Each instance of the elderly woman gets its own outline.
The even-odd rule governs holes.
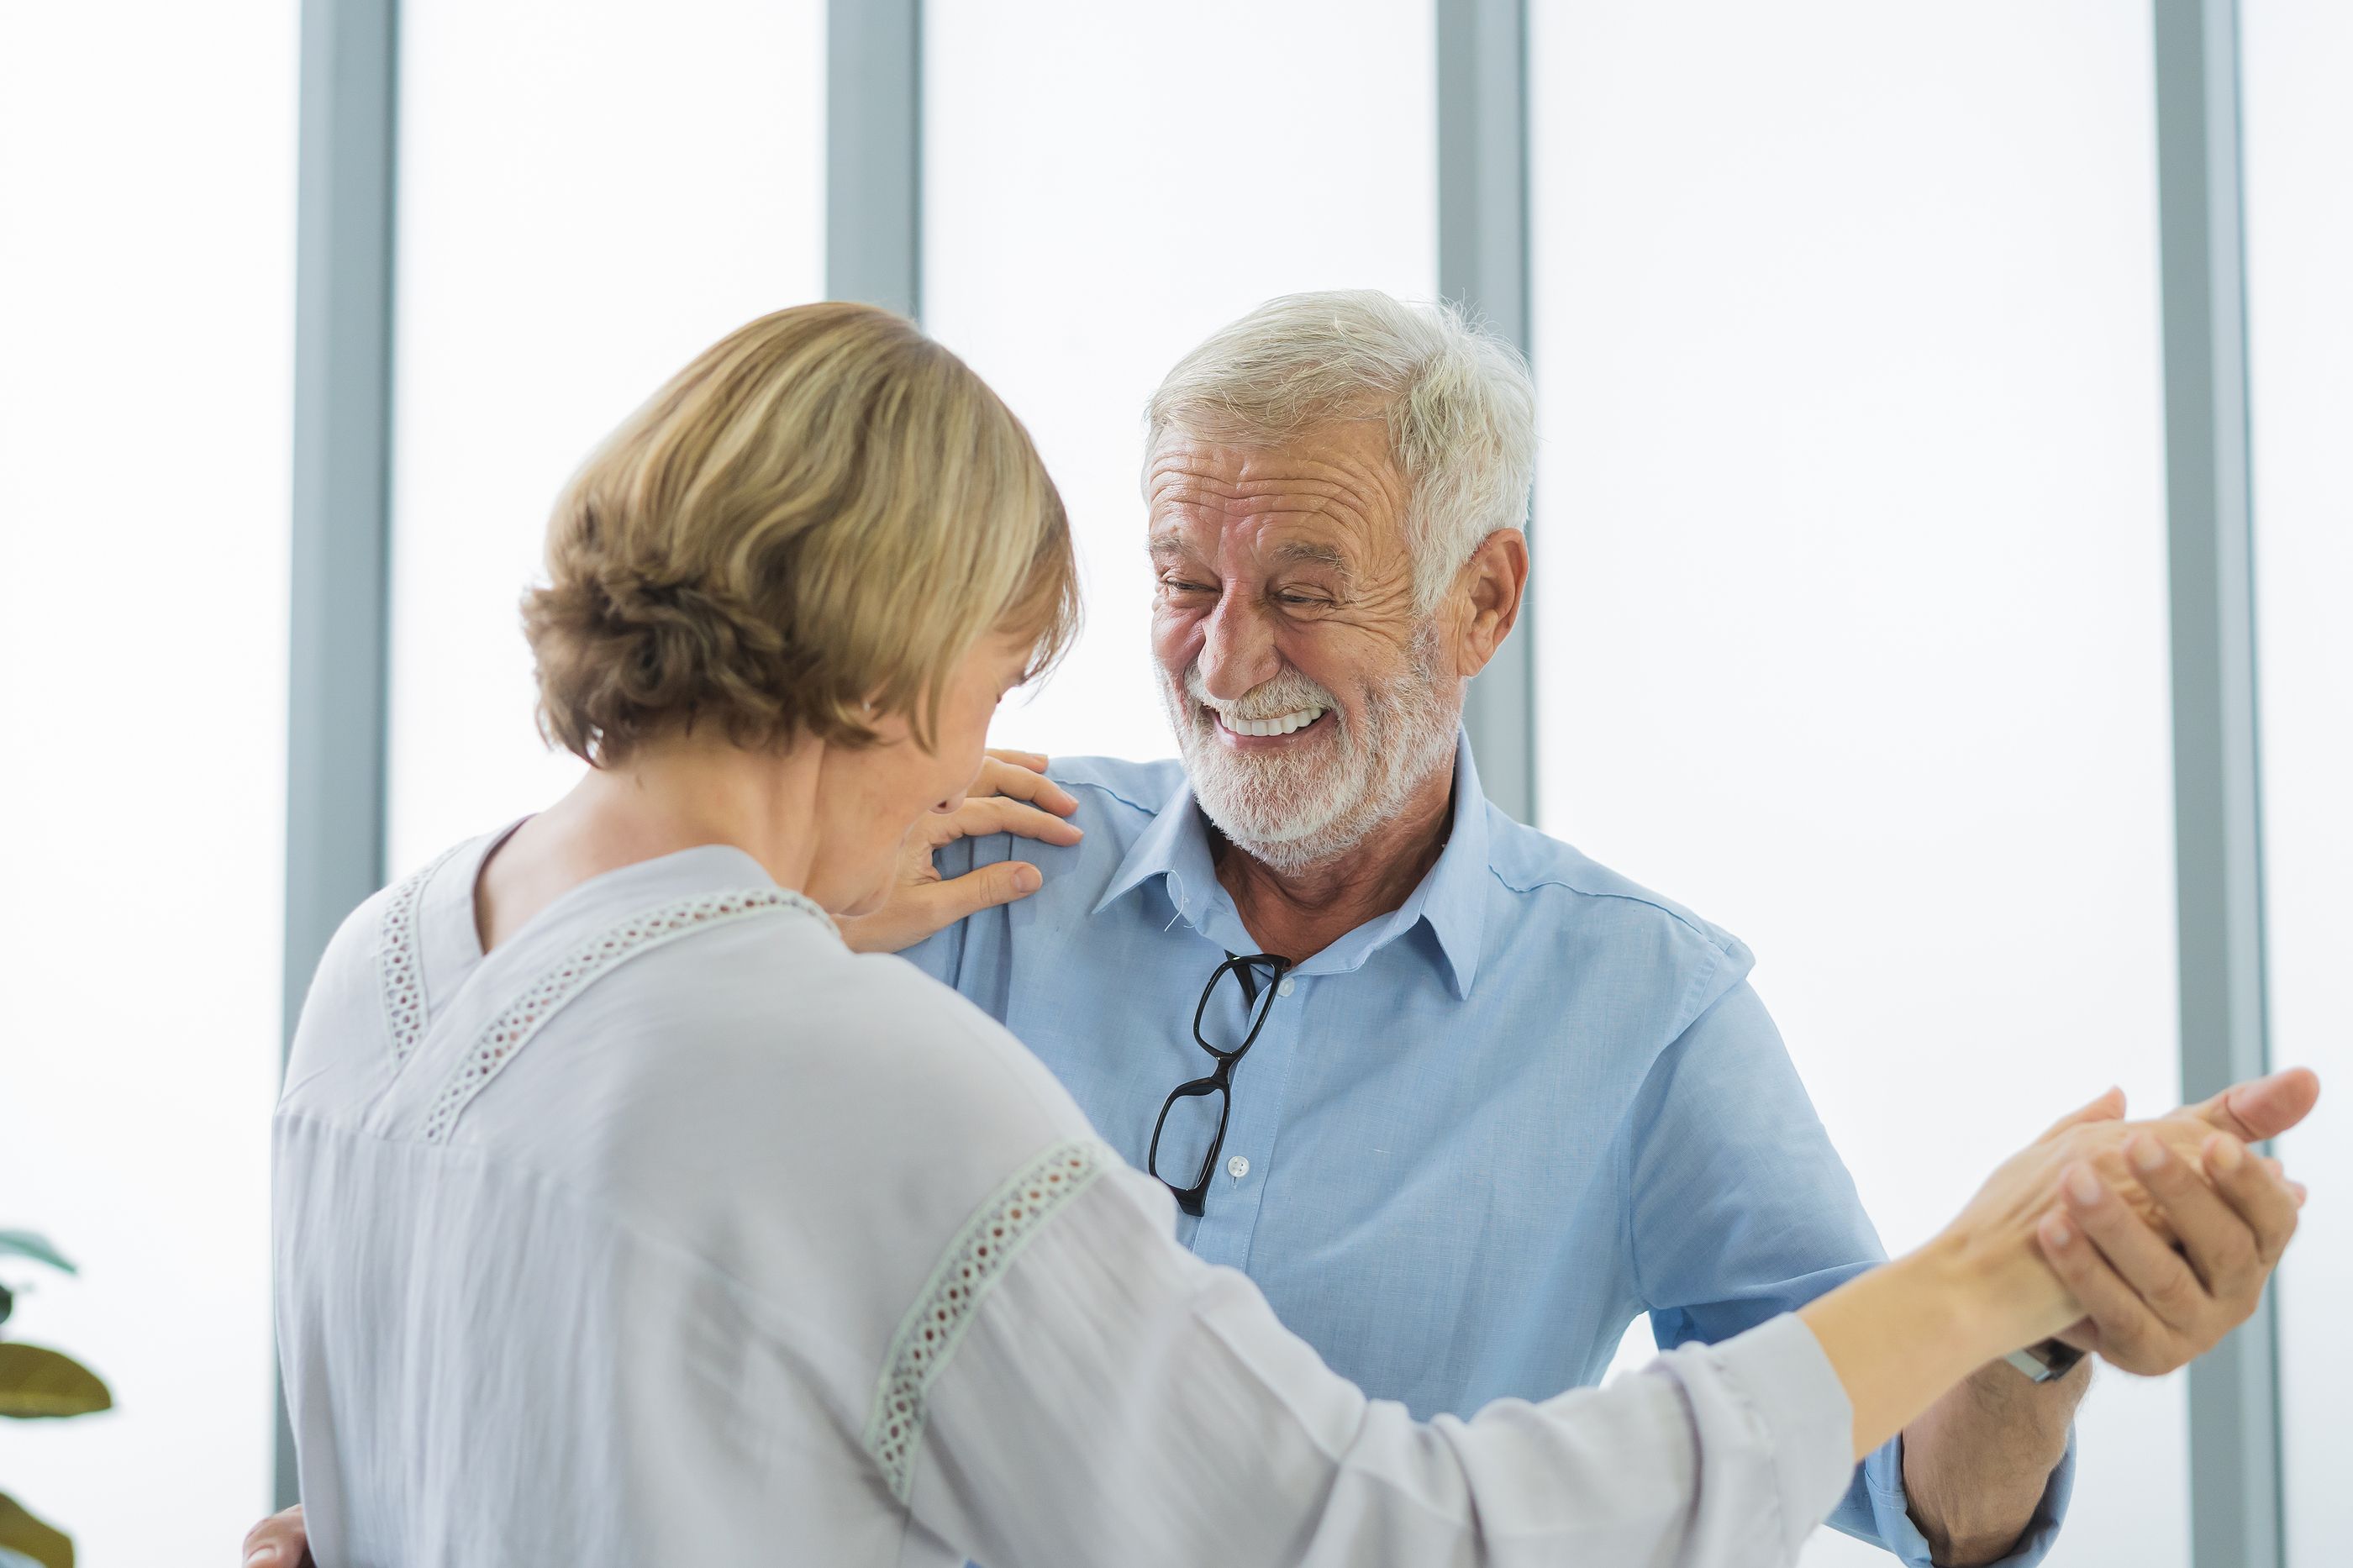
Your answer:
[[[1786,1563],[1845,1488],[1852,1465],[1978,1365],[2058,1332],[2081,1314],[2036,1247],[2063,1171],[2096,1158],[2125,1184],[2114,1107],[2087,1107],[2002,1167],[1929,1246],[1731,1342],[1681,1350],[1609,1386],[1421,1426],[1329,1373],[1240,1274],[1203,1265],[1172,1240],[1169,1193],[1110,1156],[1060,1086],[1002,1028],[896,959],[852,954],[832,923],[882,899],[910,827],[961,803],[996,705],[1060,648],[1076,616],[1073,558],[1060,503],[1019,423],[967,367],[901,319],[863,307],[823,304],[755,321],[689,365],[593,458],[560,502],[548,536],[547,583],[525,601],[546,732],[593,764],[576,789],[535,816],[460,845],[356,911],[332,942],[303,1013],[275,1131],[279,1338],[312,1544],[323,1563]],[[2253,1161],[2211,1162],[2211,1180],[2237,1203],[2285,1202]]]

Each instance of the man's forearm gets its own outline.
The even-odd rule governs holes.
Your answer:
[[[2010,1552],[2033,1517],[2052,1470],[2063,1456],[2072,1415],[2089,1384],[2088,1360],[2060,1378],[2036,1384],[2006,1363],[1991,1363],[1954,1388],[1905,1430],[1903,1471],[1910,1514],[1930,1544],[1935,1563],[1960,1568],[1995,1562]]]

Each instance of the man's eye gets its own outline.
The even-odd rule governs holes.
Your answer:
[[[1206,593],[1211,591],[1209,585],[1199,583],[1165,577],[1161,580],[1163,586],[1173,592],[1183,593]]]
[[[1324,603],[1318,596],[1292,593],[1284,593],[1277,595],[1278,601],[1288,605],[1302,606],[1312,606]]]

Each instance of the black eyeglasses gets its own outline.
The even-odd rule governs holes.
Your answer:
[[[1214,1058],[1216,1065],[1210,1076],[1181,1083],[1166,1097],[1155,1125],[1147,1158],[1147,1169],[1171,1189],[1184,1212],[1200,1217],[1230,1115],[1232,1070],[1251,1047],[1265,1024],[1281,978],[1292,965],[1289,959],[1271,954],[1229,955],[1214,971],[1198,1004],[1192,1029],[1198,1045]],[[1157,1169],[1157,1156],[1161,1137],[1170,1113],[1180,1100],[1218,1096],[1217,1126],[1192,1184],[1182,1186]],[[1212,1042],[1203,1032],[1203,1019],[1219,985],[1230,973],[1241,989],[1248,1021],[1246,1032],[1238,1046],[1224,1047]]]

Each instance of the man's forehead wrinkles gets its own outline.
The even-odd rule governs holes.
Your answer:
[[[1174,504],[1159,511],[1159,520],[1149,537],[1151,548],[1159,553],[1173,549],[1206,549],[1214,552],[1229,542],[1248,538],[1271,551],[1298,555],[1303,552],[1317,556],[1339,556],[1345,553],[1332,536],[1342,535],[1354,539],[1368,536],[1371,522],[1365,515],[1342,502],[1329,501],[1312,507],[1296,509],[1282,507],[1238,510]],[[1293,529],[1312,536],[1306,541],[1279,537]]]
[[[1190,444],[1165,447],[1151,457],[1145,484],[1152,554],[1218,559],[1237,549],[1275,566],[1351,561],[1362,551],[1385,549],[1402,504],[1399,475],[1347,451],[1227,447]],[[1285,548],[1302,538],[1318,542],[1309,549]]]
[[[1153,456],[1148,470],[1154,484],[1191,484],[1229,493],[1254,493],[1288,489],[1381,489],[1396,478],[1388,463],[1359,461],[1344,453],[1328,457],[1297,450],[1233,452],[1185,447],[1164,448]]]
[[[1292,481],[1247,481],[1232,483],[1187,474],[1167,476],[1152,485],[1152,499],[1167,503],[1219,509],[1232,512],[1248,512],[1270,503],[1309,501],[1323,503],[1344,500],[1361,504],[1362,488],[1338,479],[1302,479]]]

